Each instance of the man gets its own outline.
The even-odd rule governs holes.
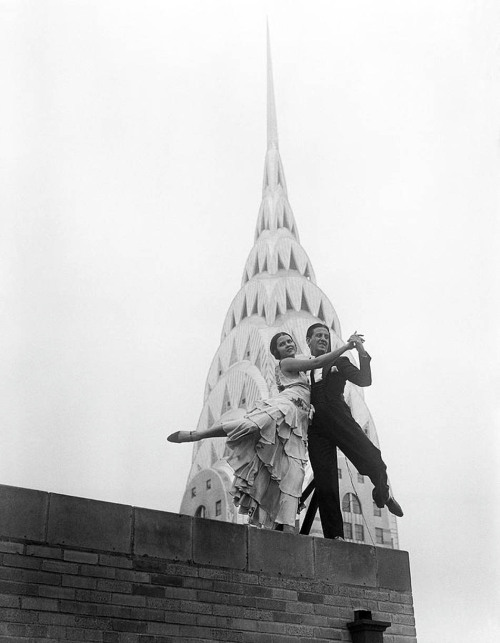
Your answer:
[[[375,504],[380,508],[387,506],[390,511],[397,516],[403,516],[401,507],[390,494],[386,469],[379,450],[370,440],[352,416],[350,409],[343,397],[344,388],[347,380],[358,386],[369,386],[371,382],[370,356],[363,347],[363,335],[355,334],[348,339],[358,351],[360,366],[358,370],[346,356],[339,357],[333,366],[311,372],[311,401],[315,410],[308,436],[308,445],[309,455],[314,474],[317,498],[324,537],[334,539],[343,537],[343,519],[340,503],[338,479],[337,448],[341,450],[361,474],[369,477],[374,485],[372,494]],[[308,328],[306,341],[314,358],[328,352],[330,345],[329,328],[319,322]]]

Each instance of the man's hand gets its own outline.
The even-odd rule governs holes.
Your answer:
[[[352,348],[356,348],[359,351],[365,352],[363,347],[362,345],[364,342],[364,335],[360,334],[356,331],[348,338],[348,343],[352,345]]]

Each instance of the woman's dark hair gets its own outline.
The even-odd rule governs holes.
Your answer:
[[[273,356],[279,361],[281,358],[280,354],[278,350],[277,345],[278,340],[281,336],[285,335],[291,338],[295,345],[296,345],[295,341],[292,336],[288,333],[284,332],[280,332],[273,336],[270,343],[270,351]]]

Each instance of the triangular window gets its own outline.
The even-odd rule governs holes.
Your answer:
[[[247,342],[246,349],[245,347],[244,359],[249,360],[250,358],[251,353],[250,344],[250,337],[249,337]]]
[[[299,308],[303,311],[311,313],[306,297],[304,291],[302,291],[301,308]]]
[[[291,250],[290,257],[290,262],[289,269],[298,271],[298,269],[293,250]]]
[[[226,387],[225,388],[221,413],[222,414],[229,410],[231,407],[231,403],[229,393],[226,385]]]
[[[240,322],[245,318],[248,316],[246,298],[244,298],[242,308],[240,320]]]
[[[242,391],[240,397],[238,405],[239,408],[243,408],[246,409],[247,405],[247,398],[246,391],[246,387],[244,386]]]
[[[232,347],[231,355],[229,363],[230,366],[237,362],[238,360],[236,349],[236,343],[234,340]]]

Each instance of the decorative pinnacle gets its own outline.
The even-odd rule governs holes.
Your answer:
[[[270,39],[269,28],[269,24],[267,21],[267,137],[268,149],[274,148],[278,150],[278,137],[277,124],[276,109],[274,91],[272,65]]]

